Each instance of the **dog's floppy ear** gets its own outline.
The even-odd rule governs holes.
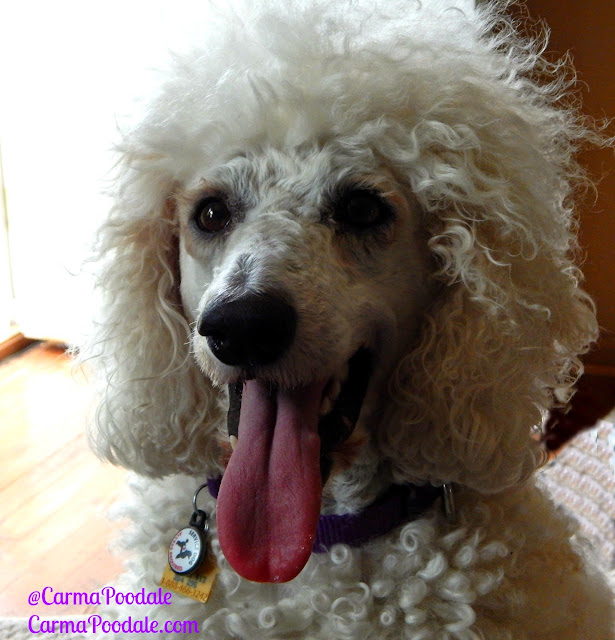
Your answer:
[[[215,443],[211,434],[219,418],[215,392],[190,355],[190,330],[182,310],[179,292],[178,239],[177,223],[171,197],[176,180],[165,168],[165,157],[157,154],[144,155],[131,151],[124,153],[119,169],[114,208],[99,232],[97,253],[101,267],[97,278],[102,299],[94,335],[83,356],[92,363],[101,383],[101,397],[90,439],[99,456],[143,474],[158,476],[181,471],[203,475],[215,467]]]
[[[441,284],[436,301],[426,315],[419,346],[402,359],[393,380],[392,395],[397,402],[391,422],[405,425],[399,431],[383,430],[382,447],[392,461],[397,480],[456,482],[487,492],[494,492],[524,481],[544,458],[538,442],[538,427],[555,400],[565,400],[582,367],[578,357],[598,335],[593,303],[579,287],[582,276],[573,263],[577,246],[571,196],[581,173],[570,155],[579,139],[596,136],[585,131],[573,113],[558,111],[545,102],[526,104],[512,92],[473,87],[473,94],[450,102],[447,108],[415,124],[411,137],[419,163],[407,169],[413,189],[423,210],[425,223],[431,237],[429,245],[439,266],[436,275]]]

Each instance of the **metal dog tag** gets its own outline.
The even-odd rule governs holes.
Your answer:
[[[193,498],[194,511],[188,525],[177,532],[170,544],[168,554],[168,563],[173,572],[181,575],[188,574],[194,571],[202,564],[207,552],[207,545],[206,534],[209,528],[207,513],[197,508],[196,501],[199,491],[208,485],[204,484],[197,489]]]

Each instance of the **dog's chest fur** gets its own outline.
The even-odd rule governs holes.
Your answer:
[[[324,554],[314,554],[302,572],[294,581],[281,585],[251,583],[238,577],[221,555],[213,523],[210,540],[221,570],[207,605],[173,594],[173,606],[152,606],[149,611],[113,609],[118,619],[146,615],[162,624],[167,620],[197,620],[202,638],[240,640],[301,638],[314,640],[349,639],[443,639],[513,638],[518,639],[607,637],[609,599],[597,595],[585,571],[583,557],[572,550],[565,539],[573,532],[571,523],[552,509],[552,505],[535,487],[528,487],[495,500],[479,499],[474,493],[458,493],[459,518],[456,524],[447,523],[437,504],[423,516],[356,550],[341,544]],[[141,497],[124,508],[139,524],[127,534],[128,543],[138,558],[125,578],[127,585],[139,584],[154,591],[166,561],[166,549],[175,529],[189,516],[189,499],[195,480],[177,475],[164,481],[134,480]],[[213,512],[216,503],[209,498],[206,508]]]

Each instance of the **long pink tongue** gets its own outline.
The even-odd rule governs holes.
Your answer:
[[[237,445],[226,468],[219,491],[217,511],[218,531],[221,548],[232,567],[243,577],[256,582],[286,582],[295,577],[305,565],[311,553],[321,507],[320,443],[318,432],[318,414],[324,383],[317,383],[292,391],[281,390],[272,396],[267,386],[257,379],[246,382],[243,391]]]

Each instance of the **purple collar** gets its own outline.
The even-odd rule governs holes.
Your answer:
[[[374,538],[384,535],[399,525],[417,518],[434,503],[442,493],[442,487],[434,487],[430,485],[421,486],[407,485],[392,485],[374,502],[358,514],[348,515],[320,515],[316,537],[313,547],[315,553],[327,552],[335,543],[342,543],[357,547]],[[207,480],[209,492],[213,497],[217,498],[221,481],[220,477]]]

